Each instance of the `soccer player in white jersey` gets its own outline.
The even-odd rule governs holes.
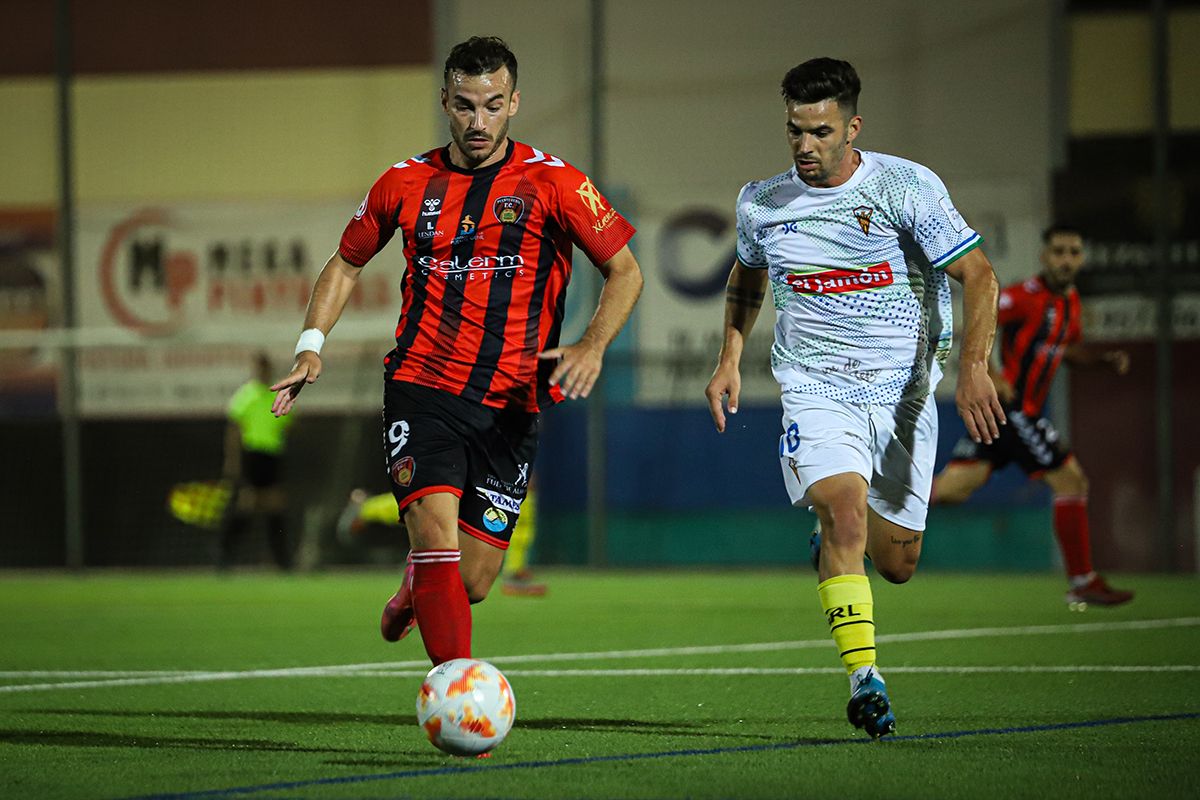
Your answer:
[[[867,555],[883,578],[901,584],[912,576],[919,558],[933,474],[937,427],[933,392],[951,345],[952,309],[947,274],[963,284],[965,322],[956,403],[971,438],[990,444],[1006,420],[987,370],[996,320],[998,286],[991,264],[979,248],[981,238],[956,210],[940,178],[921,164],[852,147],[863,125],[856,108],[861,82],[849,62],[819,57],[790,69],[781,84],[787,110],[786,129],[795,164],[787,172],[745,185],[737,201],[737,257],[727,284],[723,345],[706,394],[717,431],[725,432],[728,414],[738,413],[741,354],[769,284],[777,313],[771,366],[782,390],[783,430],[778,446],[784,480],[793,505],[813,508],[823,531],[818,565],[820,602],[851,684],[849,721],[875,738],[895,731],[896,721],[876,660],[872,594],[863,563]]]

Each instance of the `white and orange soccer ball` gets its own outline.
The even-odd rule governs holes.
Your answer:
[[[472,659],[454,659],[434,667],[426,676],[417,697],[416,704],[418,722],[432,743],[441,750],[456,756],[473,756],[488,752],[500,744],[511,730],[516,714],[515,696],[505,676],[490,663]]]

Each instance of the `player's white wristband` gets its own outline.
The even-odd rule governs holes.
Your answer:
[[[317,328],[310,328],[303,331],[298,340],[295,351],[295,355],[299,355],[302,351],[312,351],[319,355],[325,339],[325,335]]]

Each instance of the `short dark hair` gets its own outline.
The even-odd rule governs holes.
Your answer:
[[[496,71],[502,67],[507,67],[514,87],[516,86],[518,65],[516,57],[503,39],[493,36],[476,36],[456,45],[446,59],[443,79],[448,82],[451,72],[457,71],[465,75],[485,75]]]
[[[845,61],[824,57],[811,59],[796,66],[787,72],[781,84],[781,93],[788,101],[805,104],[815,103],[829,99],[835,100],[843,111],[848,111],[850,116],[857,114],[857,102],[861,87],[861,82],[853,66]]]
[[[1051,225],[1044,229],[1042,235],[1042,240],[1043,244],[1049,244],[1052,237],[1059,234],[1072,235],[1083,237],[1082,231],[1076,226],[1070,224],[1058,222]]]

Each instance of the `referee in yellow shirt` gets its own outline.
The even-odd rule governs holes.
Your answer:
[[[274,560],[284,571],[292,569],[293,561],[285,523],[287,497],[281,481],[281,457],[285,444],[286,432],[293,420],[293,415],[277,417],[270,411],[275,395],[268,388],[272,381],[271,363],[264,353],[255,356],[255,378],[240,387],[230,400],[228,407],[229,422],[226,433],[224,475],[235,486],[234,495],[221,532],[218,568],[223,570],[233,566],[238,542],[253,518],[264,517],[268,527],[268,540]]]

